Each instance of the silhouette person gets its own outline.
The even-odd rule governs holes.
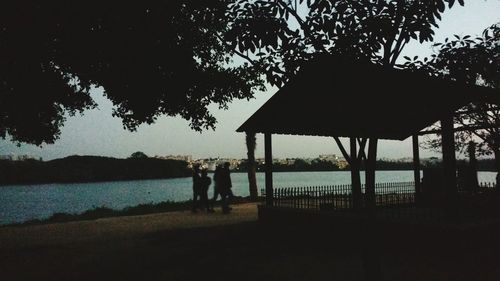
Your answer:
[[[200,182],[201,184],[201,178],[199,173],[200,171],[200,169],[198,165],[194,165],[196,166],[193,166],[193,172],[192,176],[193,182],[193,199],[192,212],[197,212],[198,206],[198,199],[201,193],[201,187]]]
[[[214,211],[210,209],[210,204],[208,198],[208,190],[211,183],[211,179],[207,175],[207,171],[208,170],[204,169],[201,171],[200,186],[200,201],[201,205],[205,207],[207,212],[212,212]]]
[[[222,169],[221,165],[217,165],[213,176],[214,186],[214,194],[212,200],[212,209],[213,209],[219,195],[222,197],[221,189],[222,187],[221,176],[223,172],[222,173]]]
[[[220,189],[222,205],[222,209],[223,213],[229,213],[231,209],[229,206],[229,198],[231,198],[234,196],[232,190],[232,185],[229,168],[230,164],[229,162],[226,162],[221,170],[220,177]]]

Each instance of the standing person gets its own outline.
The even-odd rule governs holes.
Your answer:
[[[198,206],[198,198],[200,195],[201,191],[200,184],[201,178],[199,173],[200,171],[199,165],[194,165],[193,168],[193,172],[192,176],[193,182],[193,198],[192,213],[197,212]]]
[[[230,168],[230,164],[229,162],[225,162],[224,167],[225,171],[224,173],[225,179],[224,177],[226,188],[227,186],[228,197],[230,197],[231,199],[235,196],[234,195],[232,191],[232,183],[230,175],[230,171],[229,166]]]
[[[214,187],[214,194],[212,200],[212,209],[213,211],[216,202],[219,195],[222,197],[221,190],[221,179],[222,167],[219,165],[218,164],[213,175]]]
[[[201,171],[200,186],[200,201],[201,205],[205,207],[207,212],[212,212],[214,211],[210,209],[210,204],[208,198],[208,190],[211,183],[211,179],[207,175],[207,171],[208,170],[204,169]]]
[[[228,199],[233,197],[234,196],[232,190],[232,185],[229,168],[230,164],[229,162],[226,162],[221,170],[220,181],[220,188],[222,200],[222,207],[223,213],[229,213],[231,209],[229,205]]]

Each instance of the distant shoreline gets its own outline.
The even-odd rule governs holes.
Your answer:
[[[190,178],[192,175],[183,175],[185,176],[170,177],[148,178],[124,179],[99,180],[95,181],[71,181],[45,182],[28,182],[6,183],[0,183],[0,188],[7,186],[16,186],[35,185],[58,184],[77,184],[96,183],[119,182],[139,181],[150,180],[158,180],[175,179]],[[296,173],[319,172],[347,172],[351,171],[347,169],[345,170],[314,170],[296,171],[292,170],[288,171],[273,171],[273,173]],[[380,169],[379,171],[414,171],[409,169]],[[231,171],[232,174],[246,174],[246,171]],[[478,170],[478,172],[497,172],[492,170],[484,170]],[[215,171],[209,171],[209,174],[213,174]],[[264,173],[264,171],[257,171],[257,173]],[[363,172],[365,170],[360,170]]]
[[[0,161],[0,186],[11,185],[48,184],[67,183],[84,183],[139,180],[181,178],[191,176],[191,171],[187,166],[187,162],[176,160],[168,160],[152,158],[136,158],[120,159],[107,157],[91,156],[72,156],[64,158],[45,162],[33,160],[21,161],[12,161],[4,160]]]
[[[8,183],[0,183],[0,188],[4,187],[5,186],[12,186],[33,185],[58,184],[79,184],[98,183],[119,182],[137,181],[148,180],[153,180],[172,179],[187,178],[192,176],[190,175],[186,175],[188,176],[169,177],[159,178],[149,178],[127,179],[106,180],[90,181],[75,181],[61,182],[63,181],[55,182],[30,182]]]

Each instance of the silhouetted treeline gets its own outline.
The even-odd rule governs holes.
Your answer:
[[[328,161],[321,161],[321,160],[309,162],[299,159],[298,159],[291,165],[282,164],[274,163],[273,166],[273,171],[279,172],[284,171],[336,171],[341,170],[335,163]],[[260,171],[264,171],[264,164],[258,167]]]
[[[349,171],[350,169],[349,164],[345,167],[340,168],[336,163],[329,161],[314,160],[310,162],[297,158],[293,164],[273,163],[273,171],[276,172],[313,171]],[[413,170],[413,162],[402,162],[378,160],[376,164],[376,170]],[[477,167],[478,171],[496,171],[494,159],[482,159],[478,160]],[[421,162],[421,168],[440,166],[441,162],[435,161],[437,162]],[[235,170],[241,172],[246,172],[246,163],[242,161],[242,164]],[[257,171],[262,172],[265,170],[265,165],[261,163],[257,165]],[[458,160],[457,165],[464,165],[468,162],[464,160]],[[364,163],[362,163],[361,170],[365,170]]]
[[[53,160],[45,162],[33,160],[21,161],[16,161],[0,160],[0,184],[43,183],[70,182],[86,182],[149,179],[182,177],[186,177],[191,175],[190,171],[187,167],[187,163],[183,161],[158,159],[154,158],[139,158],[119,159],[106,157],[90,156],[72,156]]]

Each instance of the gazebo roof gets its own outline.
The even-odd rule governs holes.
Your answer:
[[[500,91],[489,88],[460,84],[456,82],[432,77],[403,70],[388,68],[370,63],[354,62],[331,56],[321,56],[304,65],[297,75],[293,78],[243,124],[237,131],[242,132],[247,131],[261,133],[349,137],[376,137],[382,139],[403,140],[470,102],[482,100],[500,104]]]

